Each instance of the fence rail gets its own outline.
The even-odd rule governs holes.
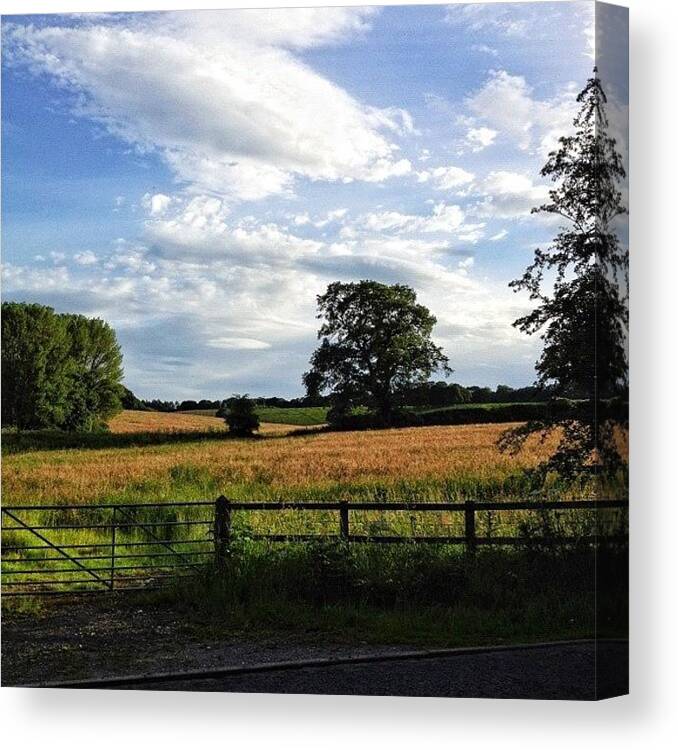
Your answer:
[[[232,522],[239,513],[262,512],[274,516],[289,511],[337,514],[334,533],[251,533],[245,530],[247,538],[275,543],[300,543],[324,540],[341,540],[347,543],[463,545],[467,553],[473,555],[478,547],[497,545],[513,546],[529,543],[524,536],[478,535],[477,514],[490,511],[500,514],[511,511],[540,512],[626,510],[627,501],[604,500],[408,503],[351,502],[342,500],[333,502],[234,502],[222,496],[213,501],[82,505],[14,505],[2,509],[2,587],[4,596],[26,596],[140,590],[156,588],[183,577],[190,577],[211,564],[224,569],[235,534],[243,530]],[[394,534],[352,533],[351,514],[371,511],[382,513],[461,514],[463,534]],[[594,534],[530,538],[529,542],[541,544],[594,544],[601,536]],[[177,517],[180,512],[193,514],[187,518]]]

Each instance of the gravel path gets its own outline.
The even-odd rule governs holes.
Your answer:
[[[14,615],[5,611],[2,626],[2,686],[14,686],[74,680],[93,680],[124,675],[170,673],[188,670],[213,670],[270,663],[383,656],[413,649],[406,644],[390,646],[351,642],[333,642],[317,633],[259,636],[244,633],[227,635],[193,622],[191,617],[160,607],[133,605],[126,600],[74,601],[51,607],[41,614]],[[562,644],[518,650],[504,650],[427,659],[317,667],[207,679],[148,683],[138,687],[143,689],[176,690],[423,696],[454,696],[593,699],[597,660],[593,643],[580,644]],[[598,644],[598,697],[625,693],[628,680],[628,645],[609,642]]]

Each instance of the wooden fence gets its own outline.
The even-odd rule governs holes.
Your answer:
[[[462,502],[438,503],[414,502],[234,502],[222,496],[213,501],[91,505],[18,505],[2,508],[2,587],[4,596],[87,593],[148,589],[192,575],[209,565],[225,566],[235,534],[243,533],[250,539],[274,543],[304,543],[335,540],[347,543],[463,545],[468,554],[473,555],[479,546],[540,544],[545,545],[595,544],[599,534],[540,537],[481,535],[477,534],[477,514],[490,511],[500,514],[512,511],[555,513],[566,511],[595,512],[605,510],[624,511],[629,505],[624,501],[609,500]],[[400,535],[352,533],[351,514],[360,512],[435,514],[463,514],[463,535]],[[251,533],[233,523],[238,513],[257,512],[277,514],[292,511],[337,514],[334,533]]]

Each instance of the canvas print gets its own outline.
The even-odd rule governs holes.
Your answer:
[[[598,700],[628,692],[628,11],[612,4],[581,1],[3,16],[2,25],[2,686],[279,693]]]

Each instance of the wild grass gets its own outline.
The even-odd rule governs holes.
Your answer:
[[[404,492],[421,499],[452,498],[485,499],[528,491],[520,474],[543,459],[553,447],[553,441],[542,443],[534,439],[518,457],[500,453],[495,442],[507,425],[470,425],[353,432],[269,436],[259,440],[229,438],[220,434],[180,433],[163,444],[133,444],[126,447],[27,451],[4,456],[3,489],[5,504],[24,502],[41,503],[141,502],[174,499],[189,500],[221,494],[237,499],[325,498],[329,496],[362,497],[386,492],[391,497]],[[186,482],[181,471],[190,471],[192,479]]]
[[[518,549],[481,550],[472,563],[459,545],[346,545],[340,542],[277,545],[253,539],[256,534],[338,534],[338,515],[333,511],[235,512],[232,516],[233,534],[228,576],[217,575],[212,568],[185,587],[180,582],[158,596],[235,628],[305,629],[390,642],[468,643],[592,634],[595,613],[592,577],[597,563],[589,549],[569,545],[560,557],[534,543],[534,536],[583,536],[592,531],[593,516],[570,511],[546,514],[530,511],[477,513],[478,536],[520,535],[525,543]],[[551,480],[542,487],[526,471],[549,455],[558,436],[543,442],[533,438],[518,457],[500,453],[495,443],[507,424],[426,427],[358,432],[300,432],[290,435],[285,425],[256,439],[232,439],[224,432],[222,419],[215,431],[200,429],[209,416],[127,412],[104,438],[116,442],[41,449],[39,441],[5,453],[3,464],[3,502],[6,507],[33,504],[160,503],[164,501],[214,500],[221,493],[234,501],[274,500],[394,502],[581,498],[594,496],[594,487]],[[202,541],[181,547],[191,562],[210,560],[212,507],[192,507],[133,510],[129,526],[118,529],[117,544],[149,541],[143,522],[161,522],[153,531],[176,543],[197,534]],[[373,535],[463,535],[463,513],[350,512],[351,533]],[[85,513],[40,511],[21,516],[33,523],[90,523],[103,527],[49,532],[54,543],[90,545],[110,542],[110,510],[91,509]],[[18,570],[28,562],[69,581],[81,574],[65,572],[61,562],[41,562],[49,553],[36,550],[20,554],[3,571]],[[104,579],[110,574],[109,548],[82,547],[82,555],[102,557],[90,563]],[[4,547],[27,544],[27,532],[3,531]],[[610,528],[622,528],[626,519],[619,514],[610,517]],[[173,525],[184,520],[206,520],[204,527]],[[620,627],[611,604],[608,619],[611,631]],[[620,602],[617,583],[612,583],[609,596]]]
[[[595,558],[591,550],[571,549],[548,553],[520,550],[484,550],[472,560],[457,548],[416,546],[385,547],[333,544],[272,546],[243,540],[235,545],[224,572],[209,571],[189,586],[179,584],[158,596],[191,611],[200,621],[236,630],[271,630],[328,635],[353,642],[403,643],[446,646],[600,636],[620,636],[626,632],[624,617],[626,598],[623,552],[613,549],[599,550]]]
[[[109,420],[110,431],[115,434],[121,434],[151,432],[204,432],[209,430],[222,431],[227,429],[224,420],[215,416],[208,416],[194,412],[159,412],[126,410]]]

